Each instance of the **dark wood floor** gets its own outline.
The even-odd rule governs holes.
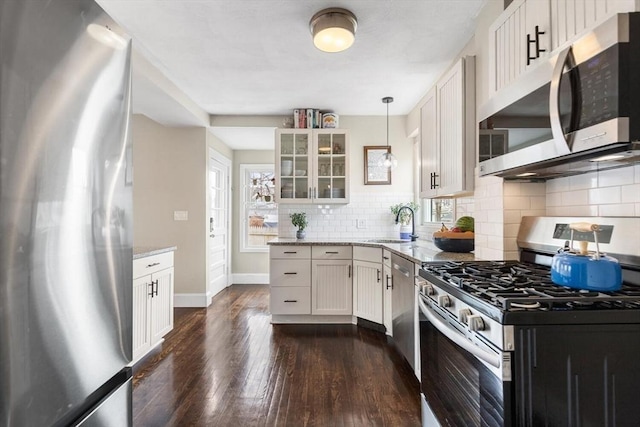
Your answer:
[[[175,329],[167,337],[161,349],[134,369],[133,415],[135,426],[409,426],[420,426],[419,386],[408,365],[380,332],[352,325],[271,325],[268,309],[269,290],[267,285],[233,285],[215,297],[212,305],[206,309],[175,309]]]

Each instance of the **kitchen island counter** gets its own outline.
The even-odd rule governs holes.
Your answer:
[[[455,261],[468,261],[477,259],[474,253],[464,253],[444,252],[439,250],[432,242],[426,241],[421,241],[397,243],[391,242],[398,239],[373,238],[367,239],[311,238],[302,240],[293,238],[285,238],[279,237],[268,242],[268,245],[275,245],[328,246],[352,245],[376,247],[384,248],[413,262],[419,264],[426,262]],[[383,242],[386,240],[390,242]]]

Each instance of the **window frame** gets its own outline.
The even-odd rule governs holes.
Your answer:
[[[267,244],[261,245],[249,245],[249,229],[250,223],[249,218],[251,210],[267,211],[273,211],[270,215],[274,215],[278,219],[278,206],[275,202],[275,194],[272,195],[272,202],[265,202],[261,203],[252,201],[249,189],[250,181],[250,174],[255,173],[271,173],[275,178],[275,164],[240,164],[239,169],[240,186],[241,192],[239,198],[240,208],[241,214],[239,226],[239,252],[244,253],[269,253],[269,247]],[[275,228],[276,233],[273,238],[278,236],[277,228]]]

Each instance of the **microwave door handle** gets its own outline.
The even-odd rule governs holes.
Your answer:
[[[569,59],[573,63],[572,47],[571,46],[559,52],[553,72],[550,86],[549,109],[550,113],[551,129],[555,147],[558,155],[571,154],[569,141],[566,139],[562,125],[560,114],[560,84],[564,67]],[[575,115],[575,110],[570,113]]]
[[[465,350],[471,353],[478,358],[497,368],[500,368],[501,356],[498,354],[488,352],[483,350],[469,341],[464,336],[444,322],[440,320],[438,315],[432,313],[430,308],[423,302],[421,297],[418,295],[418,303],[421,311],[437,330]]]

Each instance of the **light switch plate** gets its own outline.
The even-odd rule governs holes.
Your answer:
[[[187,221],[188,219],[188,211],[174,211],[174,221]]]
[[[356,226],[356,227],[360,229],[363,229],[367,228],[366,219],[357,219]]]

